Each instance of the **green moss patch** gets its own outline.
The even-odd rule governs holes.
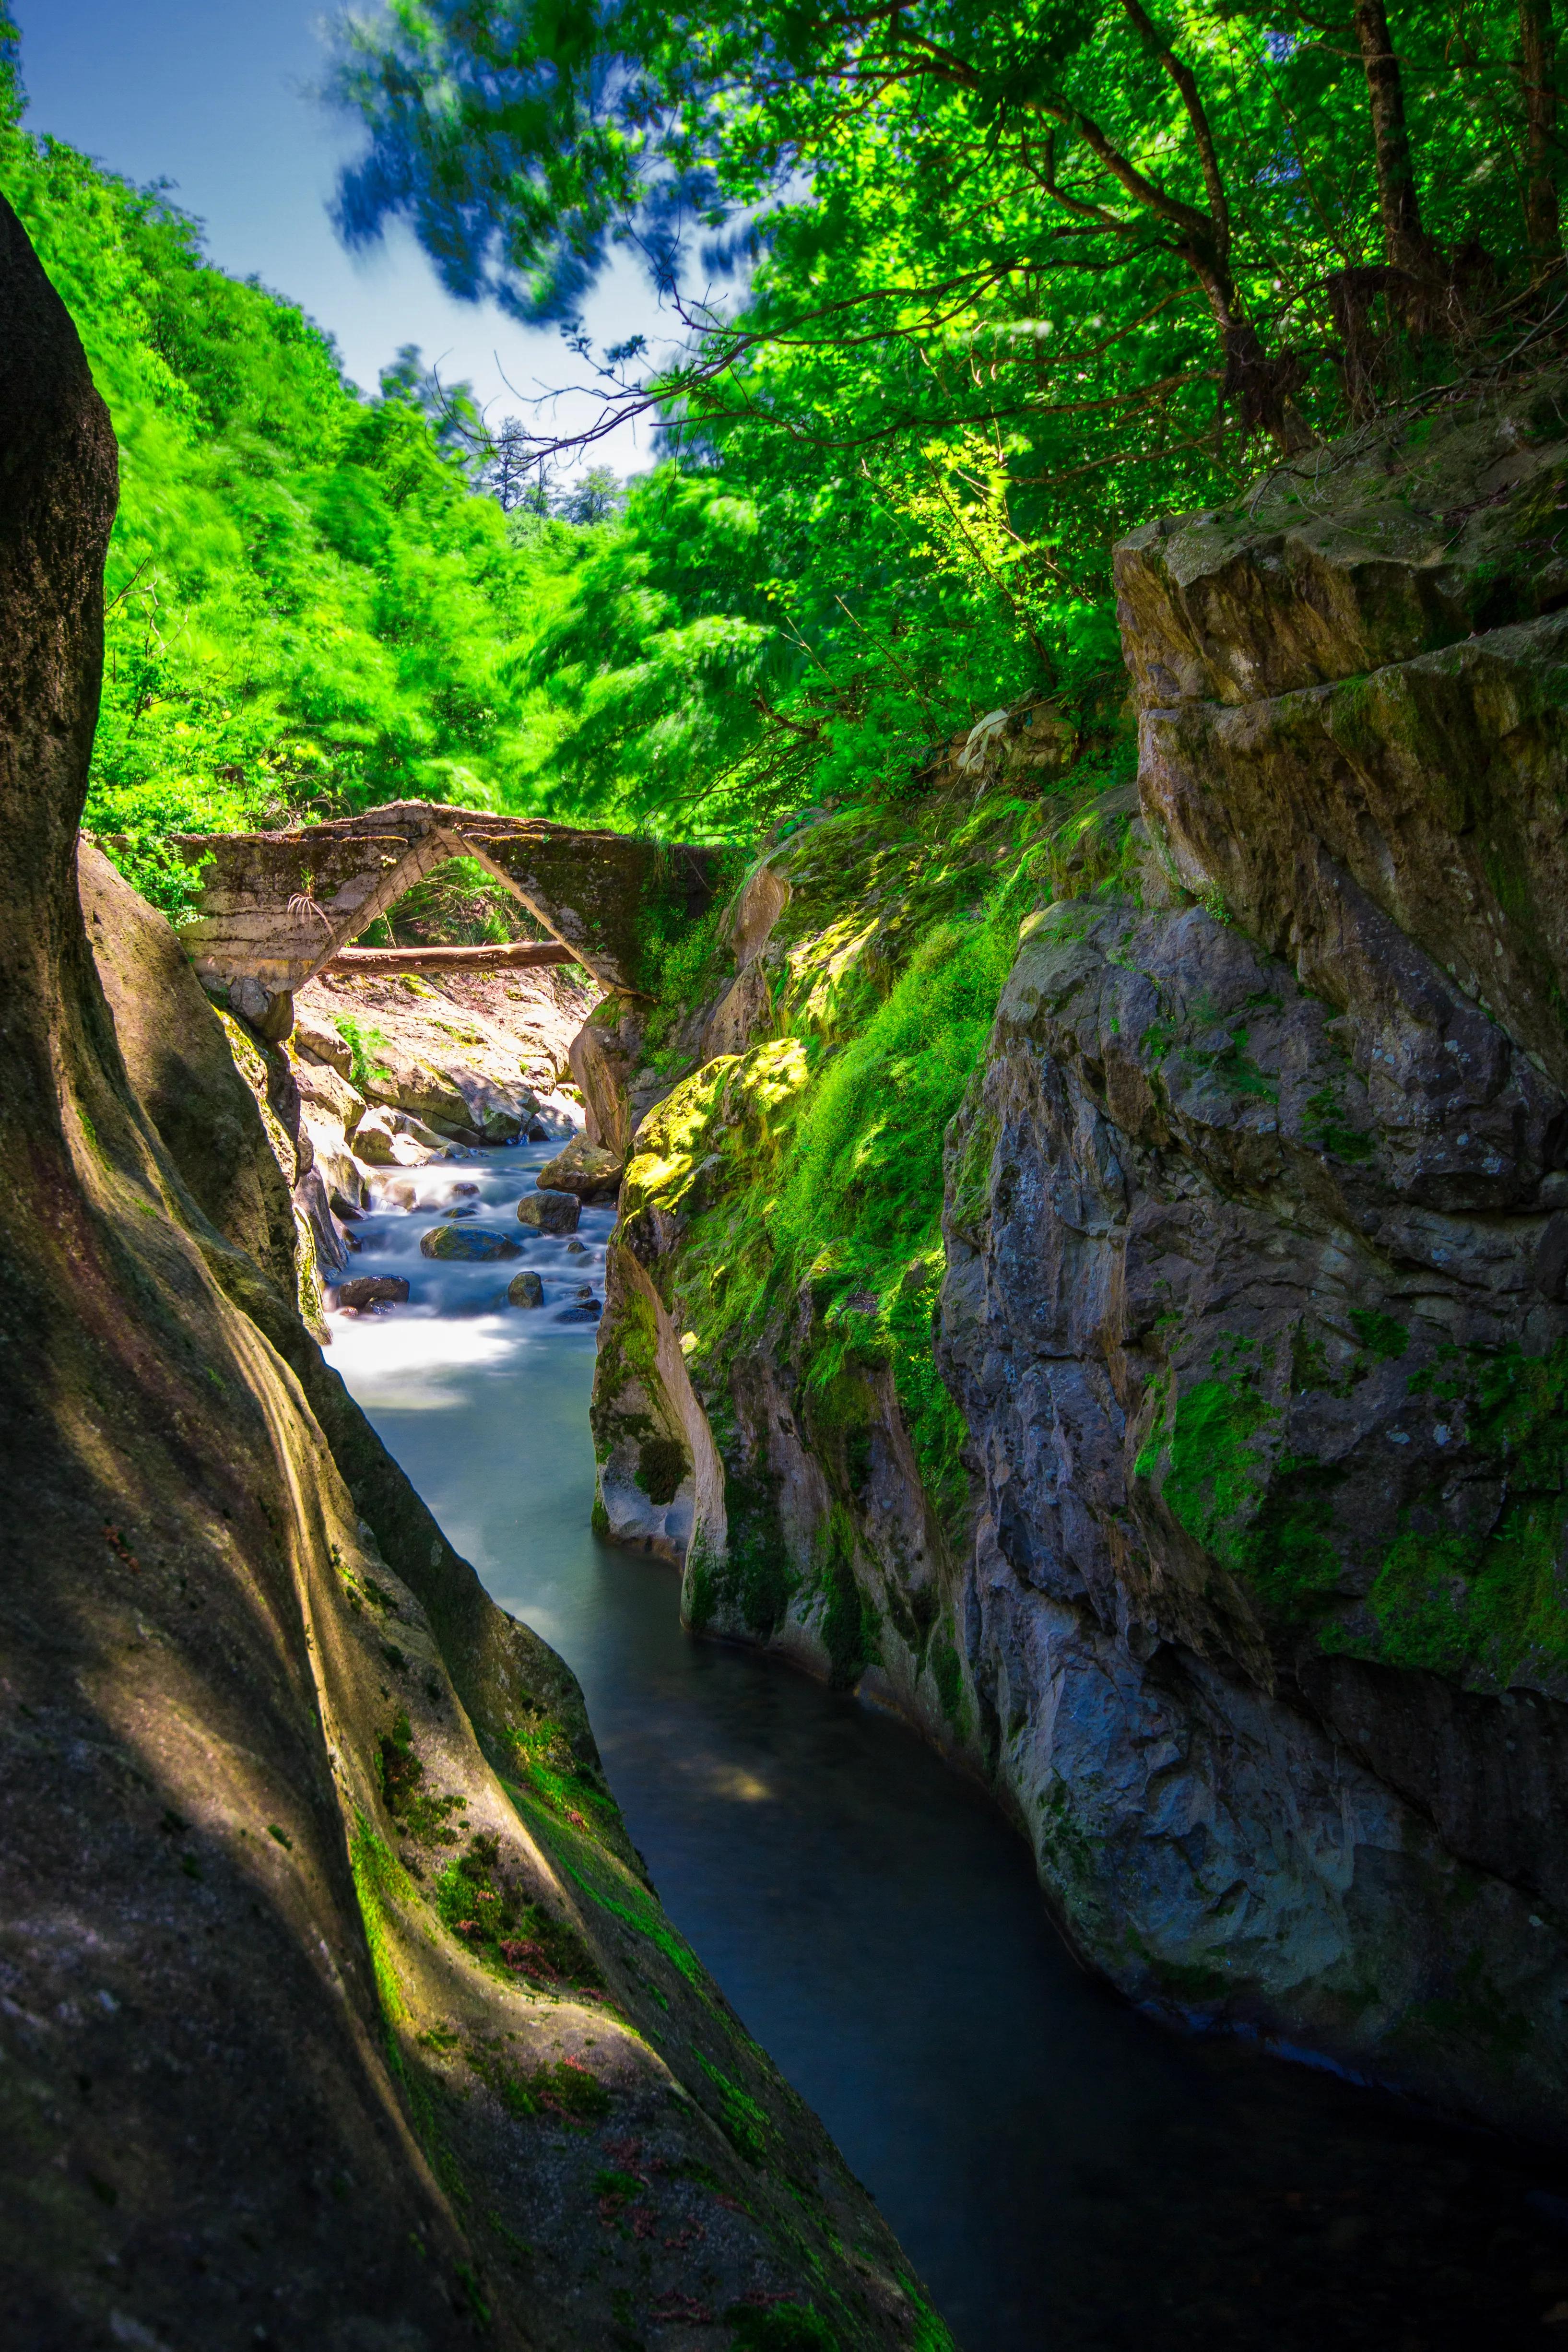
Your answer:
[[[1232,1567],[1244,1566],[1243,1532],[1268,1484],[1268,1460],[1257,1442],[1282,1419],[1279,1410],[1262,1395],[1257,1370],[1242,1360],[1251,1352],[1252,1342],[1233,1339],[1214,1352],[1212,1375],[1177,1391],[1175,1413],[1167,1429],[1153,1436],[1138,1456],[1134,1475],[1156,1480],[1163,1502],[1193,1539]]]
[[[476,2042],[464,2049],[465,2061],[516,2118],[551,2116],[567,2124],[584,2125],[601,2120],[612,2112],[612,2099],[607,2089],[581,2062],[570,2058],[524,2073],[508,2064],[496,2044]]]
[[[781,2302],[767,2305],[734,2305],[724,2315],[733,2330],[731,2340],[732,2352],[840,2352],[840,2339],[815,2308],[792,2302]]]
[[[602,1989],[603,1978],[573,1926],[528,1898],[502,1872],[498,1837],[484,1832],[475,1837],[464,1855],[442,1872],[434,1895],[439,1916],[469,1949],[497,1972],[541,1984]]]
[[[383,1797],[391,1815],[414,1836],[436,1844],[455,1844],[458,1833],[452,1824],[452,1816],[465,1810],[466,1800],[459,1795],[434,1796],[424,1787],[424,1766],[414,1749],[408,1715],[401,1711],[381,1741],[377,1759]]]

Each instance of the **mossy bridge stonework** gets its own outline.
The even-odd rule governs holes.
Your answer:
[[[714,852],[698,847],[660,845],[641,837],[421,802],[399,802],[340,820],[279,832],[175,836],[175,847],[201,877],[196,915],[182,933],[203,986],[266,1035],[281,1037],[292,1024],[292,993],[327,965],[364,959],[350,944],[434,868],[455,857],[472,858],[516,898],[549,936],[542,945],[465,952],[465,961],[579,962],[607,990],[640,994],[641,946],[649,917],[663,908],[700,918],[712,900]],[[408,951],[399,961],[452,961],[453,950]]]

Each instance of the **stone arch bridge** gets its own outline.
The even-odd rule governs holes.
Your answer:
[[[418,802],[399,802],[351,817],[281,832],[175,836],[175,847],[201,877],[196,915],[182,932],[203,985],[267,1037],[283,1037],[293,1024],[292,993],[327,966],[389,971],[578,961],[608,990],[641,994],[640,942],[644,915],[662,906],[698,919],[712,903],[715,852],[699,847],[662,845],[635,836]],[[356,950],[351,943],[434,868],[457,856],[471,857],[514,896],[549,936],[544,942],[486,950]]]

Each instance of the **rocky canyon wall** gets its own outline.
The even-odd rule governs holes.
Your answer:
[[[681,2325],[726,2343],[761,2309],[810,2305],[800,2326],[846,2346],[945,2343],[884,2224],[664,1917],[604,1786],[578,1689],[561,1661],[486,1598],[324,1362],[297,1311],[295,1210],[251,1091],[165,924],[99,865],[78,882],[77,840],[99,688],[103,553],[115,506],[115,445],[73,329],[8,209],[0,208],[0,1264],[5,1567],[0,1583],[0,2288],[8,2340],[50,2352],[122,2345],[403,2352],[458,2345],[600,2347]]]
[[[1040,713],[994,714],[921,782],[930,817],[829,818],[769,850],[738,898],[708,999],[632,1081],[662,1094],[632,1144],[596,1413],[606,1529],[685,1559],[688,1616],[887,1696],[989,1781],[1031,1840],[1049,1895],[1079,1948],[1134,1998],[1166,2014],[1244,2031],[1493,2121],[1561,2137],[1565,2050],[1568,1714],[1568,1141],[1563,864],[1568,830],[1568,577],[1558,547],[1568,456],[1554,384],[1457,399],[1272,474],[1234,511],[1152,525],[1117,551],[1123,635],[1139,726],[1136,795],[1091,775]],[[845,1061],[941,933],[923,979],[938,1037],[941,992],[1009,864],[1035,875],[996,1018],[946,1140],[938,1301],[928,1248],[856,1274],[830,1244],[768,1276],[745,1227],[795,1217],[789,1160]],[[960,1410],[967,1494],[956,1496],[937,1409],[919,1389],[913,1298],[935,1317],[935,1354]],[[866,1116],[854,1132],[866,1187],[897,1196]]]

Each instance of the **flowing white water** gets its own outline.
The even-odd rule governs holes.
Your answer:
[[[563,1240],[524,1239],[514,1206],[554,1146],[488,1153],[416,1172],[421,1208],[367,1217],[356,1271],[407,1275],[409,1305],[335,1324],[331,1360],[492,1594],[559,1648],[581,1678],[612,1782],[668,1907],[759,2041],[823,2118],[885,2212],[967,2352],[1319,2351],[1331,2343],[1403,2352],[1533,2339],[1556,2293],[1568,2299],[1568,2240],[1554,2235],[1554,2168],[1421,2123],[1390,2104],[1225,2043],[1186,2043],[1132,2013],[1074,1966],[1047,1921],[1027,1850],[988,1802],[895,1723],[767,1659],[684,1636],[674,1570],[596,1542],[588,1529],[594,1479],[587,1419],[596,1333],[557,1318],[586,1284],[600,1297],[610,1211],[585,1213],[575,1255]],[[478,1185],[460,1222],[524,1241],[521,1256],[487,1265],[427,1261],[418,1248],[455,1181]],[[526,1266],[542,1276],[543,1309],[502,1305],[509,1277]]]

